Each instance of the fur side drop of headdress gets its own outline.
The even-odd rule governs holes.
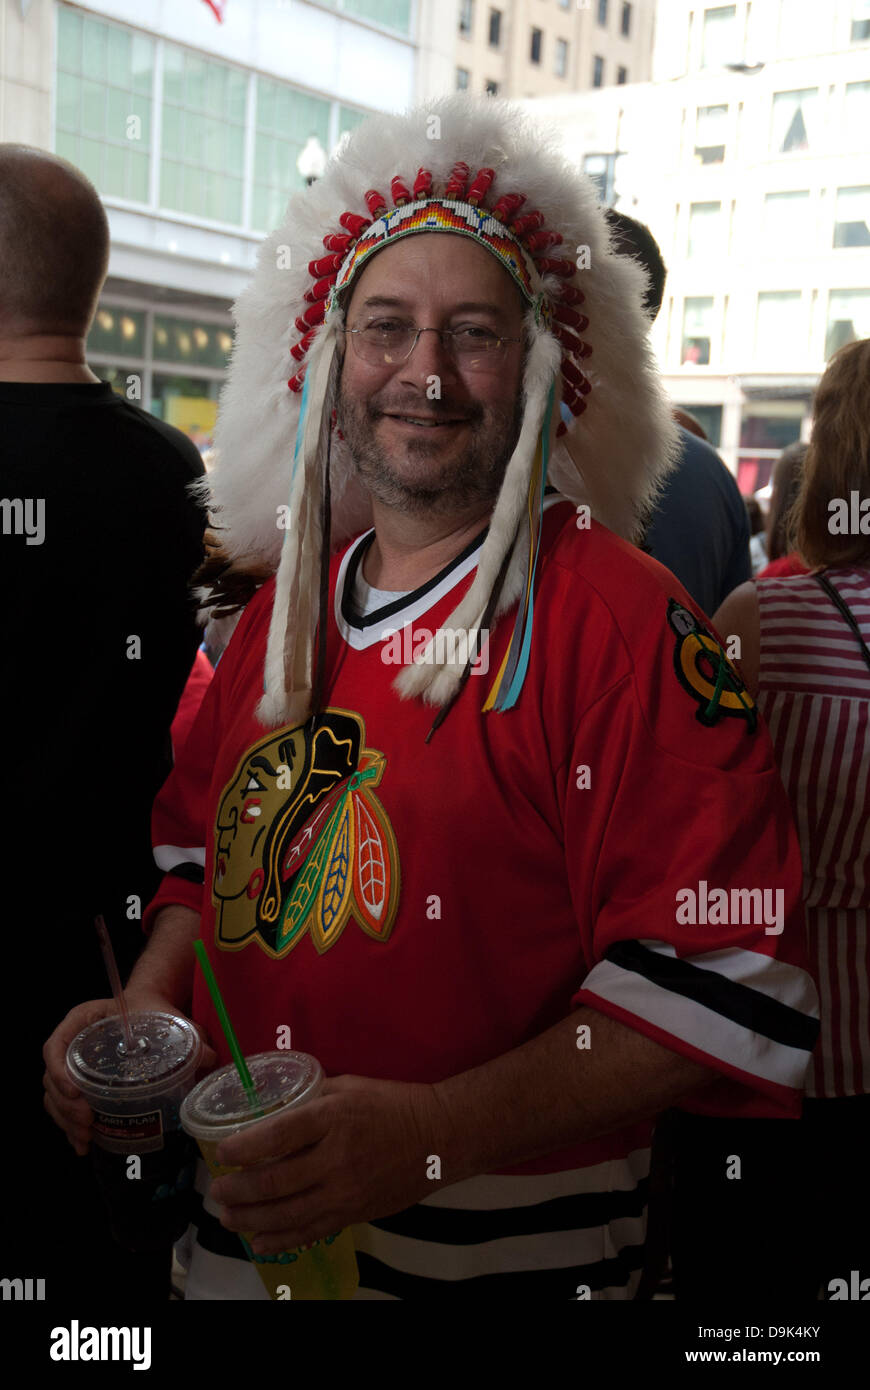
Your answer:
[[[485,707],[510,708],[521,686],[531,627],[522,596],[530,597],[537,551],[529,501],[548,482],[575,505],[588,504],[593,517],[628,541],[637,542],[677,448],[677,436],[650,349],[642,301],[646,279],[638,264],[610,252],[608,230],[593,182],[573,168],[520,108],[496,99],[458,93],[401,116],[374,116],[356,128],[334,154],[323,178],[290,199],[283,224],[262,244],[254,277],[235,303],[236,338],[216,424],[216,461],[200,488],[211,512],[214,539],[199,598],[218,615],[233,611],[272,573],[278,571],[259,714],[264,725],[301,724],[311,713],[315,631],[322,614],[323,539],[336,548],[373,523],[371,508],[344,440],[332,429],[338,379],[337,339],[344,320],[338,289],[351,282],[370,242],[399,234],[454,230],[451,221],[499,256],[526,295],[529,343],[523,376],[523,420],[472,584],[446,625],[473,635],[521,600],[509,667],[500,696]],[[455,697],[464,673],[454,654],[430,652],[396,678],[398,692],[444,707]],[[555,429],[554,384],[575,418],[570,428],[571,453]],[[418,223],[407,227],[406,208]]]

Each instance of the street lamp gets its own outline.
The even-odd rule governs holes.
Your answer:
[[[297,159],[296,166],[299,173],[305,180],[307,185],[311,185],[325,173],[328,160],[327,155],[316,135],[311,134]]]

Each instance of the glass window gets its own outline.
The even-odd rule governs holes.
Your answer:
[[[741,449],[775,449],[779,453],[788,448],[789,443],[796,443],[801,436],[801,422],[809,403],[809,397],[792,400],[750,400],[745,404],[741,419]]]
[[[787,399],[754,399],[744,403],[741,419],[737,479],[740,492],[746,496],[766,486],[770,479],[774,463],[786,445],[799,441],[803,419],[809,415],[811,407],[810,397],[798,395]]]
[[[232,336],[223,325],[180,318],[173,315],[155,314],[153,353],[155,361],[170,361],[191,366],[226,369],[232,344]]]
[[[870,338],[870,289],[860,290],[831,290],[829,298],[825,353],[826,359],[842,346],[857,339]]]
[[[131,33],[119,26],[61,7],[58,12],[55,136],[55,149],[83,170],[103,195],[139,202],[148,202],[148,171],[151,154],[151,92],[154,56],[154,41],[142,37],[137,46]]]
[[[861,141],[863,146],[867,131],[870,126],[870,81],[846,84],[844,99],[844,130],[845,134]]]
[[[711,8],[704,12],[702,47],[702,63],[703,67],[722,66],[740,61],[739,42],[736,11],[735,5]]]
[[[621,34],[629,38],[631,27],[631,20],[632,4],[623,2],[621,14]]]
[[[459,33],[467,37],[471,35],[473,24],[473,0],[460,0],[459,17]]]
[[[108,43],[107,25],[99,20],[86,16],[83,23],[82,69],[85,75],[103,83],[106,79],[106,63]]]
[[[564,77],[567,73],[568,57],[568,42],[558,37],[555,42],[555,74],[560,77]]]
[[[870,246],[870,185],[837,189],[833,246],[837,248]]]
[[[159,200],[162,207],[211,220],[240,224],[242,220],[242,200],[247,76],[238,70],[167,43],[164,50],[163,134]]]
[[[87,338],[87,352],[115,356],[142,358],[145,351],[145,312],[112,305],[100,304]]]
[[[135,151],[130,154],[127,167],[127,181],[128,195],[132,201],[143,203],[150,202],[149,187],[150,155]]]
[[[329,102],[298,91],[285,84],[258,76],[257,84],[256,124],[252,223],[258,229],[269,230],[280,221],[290,193],[305,186],[305,180],[297,167],[297,160],[312,137],[318,141],[324,152],[328,149],[329,131]],[[356,125],[361,118],[359,113],[354,113]]]
[[[103,139],[106,134],[106,86],[97,82],[85,80],[81,83],[82,100],[81,113],[82,133]]]
[[[65,64],[77,72],[82,70],[81,54],[83,21],[82,12],[61,5],[58,9],[58,54],[63,56]]]
[[[628,79],[628,71],[626,67],[622,66],[617,66],[617,85],[623,85],[627,83]]]
[[[724,251],[724,223],[720,201],[692,203],[689,209],[688,254],[689,258],[720,256]]]
[[[762,237],[766,253],[774,255],[789,255],[796,251],[805,252],[808,216],[810,205],[810,194],[808,190],[766,193],[763,206]]]
[[[604,58],[599,56],[594,56],[593,61],[593,87],[599,88],[603,85],[604,73]]]
[[[558,0],[559,8],[565,10],[569,10],[571,7],[571,0]]]
[[[608,0],[598,0],[597,9],[597,21],[599,25],[606,27],[608,10]]]
[[[456,69],[456,90],[467,90],[469,86],[469,79],[470,75],[468,70],[460,67]]]
[[[801,343],[806,336],[806,322],[800,290],[779,292],[759,293],[757,302],[755,348],[756,358],[769,362],[771,366]]]
[[[725,154],[728,108],[727,104],[702,107],[697,109],[694,153],[696,161],[702,164],[709,164],[723,162]]]
[[[107,67],[113,83],[124,89],[131,89],[133,85],[132,58],[132,34],[116,26],[110,26],[107,37]]]
[[[687,297],[684,302],[681,355],[681,364],[709,365],[710,361],[714,297]]]
[[[489,14],[489,44],[493,47],[499,47],[501,34],[501,11],[495,8],[491,8]]]
[[[870,0],[853,0],[850,39],[851,43],[859,43],[870,39]]]
[[[356,128],[366,117],[367,113],[360,110],[342,105],[339,109],[339,136]]]
[[[533,27],[531,31],[530,42],[530,61],[535,64],[540,64],[542,56],[542,40],[543,36],[541,30]]]
[[[703,428],[711,445],[717,448],[720,447],[723,406],[714,404],[706,404],[690,403],[688,404],[678,404],[677,408],[691,414]]]
[[[63,72],[58,72],[56,86],[56,117],[58,130],[78,131],[81,126],[81,81],[79,77]]]
[[[818,94],[817,88],[775,93],[773,101],[770,150],[775,153],[787,153],[810,150],[814,136]]]
[[[806,410],[809,398],[778,400],[752,400],[743,405],[740,432],[740,447],[780,451],[800,439],[801,421]]]
[[[219,379],[155,372],[152,379],[152,396],[149,409],[154,416],[184,431],[201,450],[212,447],[219,393],[223,381]]]
[[[600,200],[607,205],[611,205],[613,201],[617,158],[617,154],[591,154],[584,157],[583,166],[583,171],[596,185]]]
[[[339,0],[338,6],[344,13],[354,15],[359,17],[409,35],[411,27],[411,0]],[[327,0],[334,5],[337,0]]]

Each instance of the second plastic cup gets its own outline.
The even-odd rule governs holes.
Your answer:
[[[167,1247],[182,1234],[191,1217],[195,1149],[179,1125],[179,1103],[191,1088],[202,1051],[199,1035],[188,1020],[164,1012],[142,1011],[129,1015],[135,1050],[128,1054],[121,1020],[115,1014],[89,1025],[73,1039],[66,1054],[67,1073],[94,1110],[92,1161],[109,1213],[113,1235],[123,1246],[140,1252]]]
[[[215,1151],[222,1140],[315,1098],[324,1084],[323,1070],[315,1058],[303,1053],[288,1051],[257,1054],[245,1059],[265,1113],[260,1116],[252,1115],[250,1103],[233,1063],[209,1075],[190,1092],[181,1107],[180,1118],[184,1130],[195,1139],[213,1179],[240,1169],[218,1164]],[[359,1278],[351,1231],[344,1230],[302,1247],[276,1255],[255,1255],[250,1244],[252,1233],[242,1234],[242,1242],[272,1299],[298,1301],[351,1299],[358,1286]]]

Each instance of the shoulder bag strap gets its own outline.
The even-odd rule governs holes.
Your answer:
[[[827,594],[853,632],[860,646],[863,659],[869,670],[870,668],[870,650],[865,642],[855,618],[842,596],[832,584],[823,572],[812,576]]]

